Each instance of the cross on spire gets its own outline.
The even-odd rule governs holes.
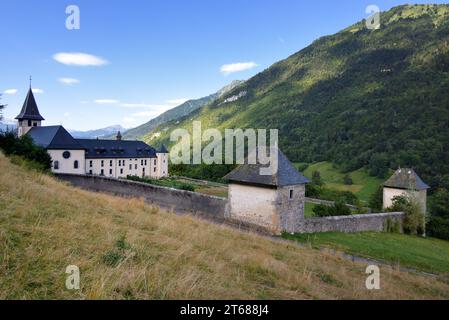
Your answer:
[[[29,78],[30,84],[30,88],[31,90],[32,82],[32,77],[31,74]]]

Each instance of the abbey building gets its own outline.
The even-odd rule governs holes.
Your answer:
[[[18,122],[18,136],[28,135],[38,145],[44,147],[52,158],[52,172],[60,173],[97,175],[115,178],[124,178],[129,175],[142,177],[159,178],[168,176],[168,151],[163,145],[157,150],[141,141],[131,141],[123,140],[119,131],[115,140],[83,139],[76,139],[62,126],[41,126],[44,119],[39,112],[33,93],[30,88],[20,113],[16,118]]]

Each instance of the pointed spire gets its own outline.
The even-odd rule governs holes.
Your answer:
[[[20,113],[15,119],[20,120],[45,120],[40,114],[32,91],[31,87],[30,87]]]

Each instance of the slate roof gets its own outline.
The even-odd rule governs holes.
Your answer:
[[[63,149],[80,150],[85,149],[61,126],[47,126],[43,127],[35,127],[31,128],[27,135],[33,139],[34,143],[38,145],[47,149]]]
[[[27,96],[25,100],[20,113],[15,119],[20,120],[26,119],[27,120],[46,120],[40,115],[31,87],[28,92]]]
[[[413,169],[405,168],[399,168],[384,184],[384,186],[387,187],[402,189],[421,190],[425,190],[431,188],[426,184],[422,180],[416,173]]]
[[[159,153],[169,153],[169,152],[165,146],[166,145],[162,144],[158,152]]]
[[[85,139],[76,139],[76,141],[86,149],[86,159],[111,158],[156,158],[156,150],[145,143],[141,141],[113,140]]]
[[[260,164],[245,164],[241,165],[224,177],[225,180],[239,184],[245,184],[270,187],[274,188],[308,183],[310,181],[307,178],[297,171],[285,155],[277,148],[271,148],[272,152],[278,152],[278,170],[271,175],[260,175],[260,169],[269,166]],[[246,158],[244,163],[249,163]]]

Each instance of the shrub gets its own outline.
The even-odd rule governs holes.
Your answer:
[[[347,174],[346,174],[343,179],[344,184],[347,185],[353,185],[353,181],[351,177]]]
[[[49,170],[51,167],[52,161],[50,156],[45,149],[34,144],[32,139],[26,135],[19,138],[12,132],[6,132],[4,133],[0,133],[0,147],[7,156],[18,156],[30,161],[37,163],[38,165],[34,167],[34,169],[45,170]],[[32,165],[28,163],[28,167],[32,167]]]
[[[413,196],[409,195],[405,195],[403,196],[398,196],[393,198],[393,206],[388,210],[393,212],[397,211],[401,211],[405,213],[404,221],[403,224],[404,232],[412,235],[423,234],[425,233],[425,215],[419,203]]]

